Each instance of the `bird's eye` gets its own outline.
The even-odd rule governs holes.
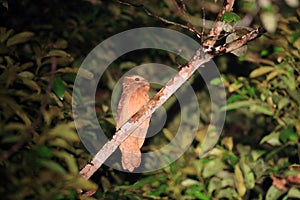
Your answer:
[[[135,81],[139,81],[140,79],[139,78],[135,78]]]

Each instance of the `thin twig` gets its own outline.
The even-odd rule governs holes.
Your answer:
[[[205,13],[204,4],[204,0],[202,0],[201,3],[202,17],[202,24],[203,22],[201,34],[200,36],[201,38],[201,44],[203,44],[204,40],[204,34],[206,23],[206,21],[205,16],[206,18]]]
[[[157,15],[156,15],[153,13],[143,5],[141,4],[135,4],[121,1],[117,0],[114,0],[117,2],[124,5],[131,6],[138,8],[142,8],[146,13],[147,15],[155,18],[167,24],[177,26],[190,31],[195,33],[195,31],[193,27],[191,27],[178,23],[171,21]]]
[[[8,150],[0,155],[0,163],[1,163],[6,160],[10,157],[15,153],[21,149],[32,137],[34,133],[34,132],[40,123],[42,119],[42,115],[44,114],[46,110],[46,106],[48,105],[49,97],[51,91],[55,76],[55,72],[57,64],[56,59],[56,57],[51,57],[51,70],[48,84],[46,89],[46,93],[41,102],[40,112],[39,113],[36,119],[31,125],[28,129],[27,133],[24,135],[22,139],[21,139]]]
[[[195,33],[197,36],[201,36],[201,34],[198,30],[191,22],[189,15],[187,13],[187,7],[184,1],[185,0],[174,0],[174,3],[177,8],[182,14],[187,22],[187,27],[189,27],[189,29],[188,30]]]
[[[219,12],[214,24],[208,35],[209,40],[204,41],[203,46],[210,48],[214,48],[213,47],[218,39],[218,38],[220,34],[223,30],[223,26],[225,25],[225,21],[220,21],[220,19],[225,12],[230,12],[232,9],[234,2],[234,0],[224,0],[223,5],[223,7]]]

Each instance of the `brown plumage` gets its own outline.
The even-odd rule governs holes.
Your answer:
[[[116,129],[118,129],[149,100],[148,92],[150,87],[149,82],[141,76],[134,75],[125,77],[123,83],[123,90],[118,106],[116,120]],[[127,170],[132,171],[136,168],[140,166],[141,160],[141,153],[140,149],[143,145],[150,121],[150,116],[122,143],[119,147],[122,153],[122,167]]]

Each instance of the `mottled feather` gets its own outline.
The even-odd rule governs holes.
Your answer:
[[[149,101],[148,91],[150,86],[147,80],[140,76],[134,75],[125,77],[123,83],[123,89],[121,97],[118,106],[116,120],[116,129],[118,129],[134,114],[145,104]],[[140,149],[144,142],[149,125],[150,121],[150,116],[122,143],[119,147],[122,153],[122,167],[127,170],[132,171],[136,168],[140,166],[141,160],[141,153]]]

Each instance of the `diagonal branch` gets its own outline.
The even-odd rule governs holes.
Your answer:
[[[84,167],[80,172],[80,174],[84,179],[89,179],[94,173],[118,147],[132,132],[158,108],[172,95],[173,95],[178,88],[201,66],[212,59],[214,57],[237,49],[258,37],[264,33],[264,29],[259,28],[254,30],[234,41],[230,43],[225,44],[212,49],[198,49],[190,61],[184,66],[180,70],[175,77],[174,77],[146,104],[125,123],[116,133],[113,138],[102,147],[94,157],[91,162]]]

